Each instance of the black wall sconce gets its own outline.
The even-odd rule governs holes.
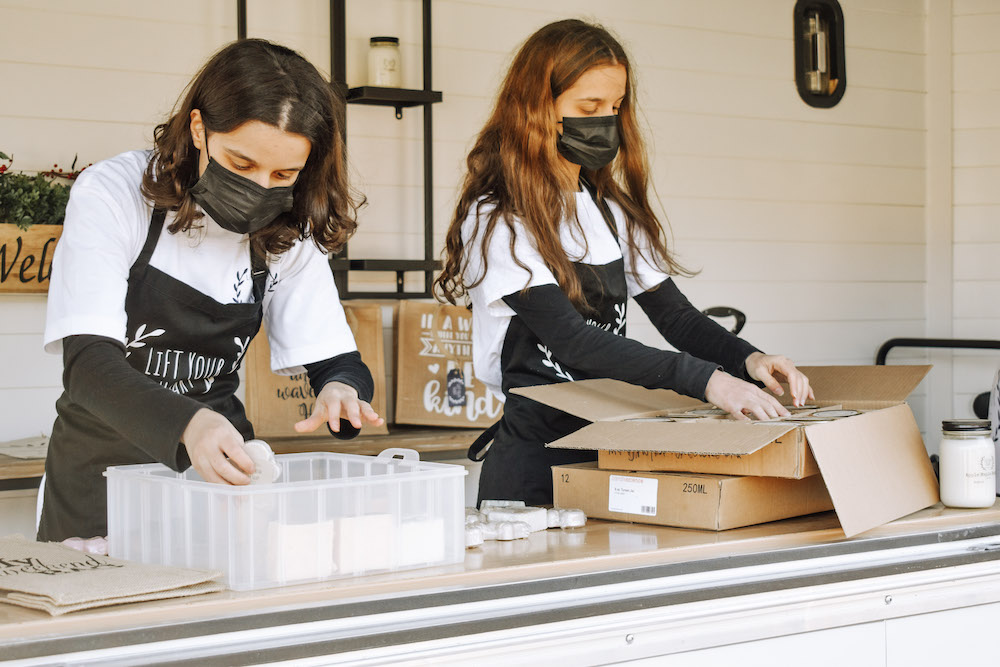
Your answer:
[[[835,106],[843,97],[847,83],[844,44],[844,19],[842,10],[837,0],[797,0],[794,9],[794,40],[796,85],[800,96],[810,107],[829,108]]]

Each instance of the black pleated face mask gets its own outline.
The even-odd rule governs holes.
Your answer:
[[[604,116],[566,117],[562,119],[563,130],[557,141],[557,148],[560,154],[569,161],[592,171],[598,170],[611,162],[618,153],[620,142],[617,115]]]
[[[291,210],[293,205],[293,186],[266,188],[253,181],[227,169],[210,157],[208,165],[196,184],[191,189],[192,196],[213,220],[226,230],[241,234],[248,234],[264,228],[280,214]]]

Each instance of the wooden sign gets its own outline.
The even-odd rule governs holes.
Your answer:
[[[402,301],[399,308],[396,336],[396,403],[395,422],[401,424],[466,427],[487,427],[499,419],[503,406],[474,375],[472,360],[472,312],[463,307],[413,301]]]
[[[0,293],[46,293],[48,289],[52,259],[56,244],[64,228],[60,225],[35,224],[23,231],[14,224],[0,224]]]
[[[306,373],[289,376],[276,375],[270,371],[270,353],[266,333],[262,330],[250,345],[246,358],[246,411],[258,438],[266,439],[272,437],[312,437],[328,435],[328,430],[322,427],[311,433],[299,433],[294,430],[294,423],[311,416],[316,396],[310,386]],[[383,418],[386,404],[385,387],[385,366],[381,306],[373,304],[358,305],[345,303],[344,308],[348,323],[353,333],[362,359],[370,369],[375,382],[375,393],[372,402],[373,407]],[[384,434],[388,432],[386,426],[365,425],[361,431],[365,434]]]

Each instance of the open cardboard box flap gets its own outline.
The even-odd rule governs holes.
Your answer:
[[[619,421],[630,418],[659,415],[671,411],[686,410],[706,405],[702,401],[664,389],[650,389],[613,379],[600,378],[572,382],[542,385],[512,389],[512,392],[592,422]]]
[[[796,428],[798,424],[783,422],[759,422],[750,424],[727,420],[707,420],[668,422],[597,422],[546,445],[553,448],[614,451],[647,451],[652,452],[709,455],[730,455],[735,456],[751,454]]]
[[[723,419],[667,422],[631,422],[627,420],[654,416],[705,406],[701,401],[662,389],[649,389],[612,379],[591,379],[580,381],[511,389],[515,393],[593,422],[582,429],[546,445],[553,448],[617,451],[639,450],[652,452],[709,455],[745,455],[754,453],[797,427],[796,423],[778,421],[746,423]],[[817,401],[826,404],[860,402],[890,405],[903,401],[932,367],[926,366],[829,366],[799,367],[810,379]]]
[[[919,431],[908,405],[901,403],[929,371],[930,366],[834,366],[826,367],[799,367],[810,379],[818,404],[867,403],[887,408],[840,420],[803,427],[846,535],[851,536],[939,502],[937,483]],[[633,418],[654,416],[668,411],[696,407],[703,403],[665,390],[650,390],[614,380],[600,379],[514,389],[516,393],[595,422],[547,446],[563,448],[617,451],[639,450],[643,451],[719,455],[752,454],[799,425],[786,422],[740,422],[725,420],[658,422],[626,421]]]
[[[849,537],[929,506],[939,501],[938,485],[918,427],[908,406],[902,404],[833,422],[805,427],[806,436],[845,533]]]
[[[931,365],[907,365],[885,366],[872,365],[868,366],[803,366],[797,368],[808,377],[816,399],[826,404],[841,403],[876,402],[902,402],[919,384],[931,369]]]
[[[789,423],[759,423],[750,428],[745,424],[727,420],[700,420],[688,422],[630,422],[629,419],[644,418],[706,406],[704,402],[664,389],[649,389],[617,380],[602,378],[511,389],[517,394],[593,422],[582,429],[547,445],[554,448],[615,451],[641,450],[658,452],[735,455],[748,454],[758,450],[797,426]]]

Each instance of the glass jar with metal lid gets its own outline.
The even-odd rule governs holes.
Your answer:
[[[995,470],[995,447],[990,434],[990,420],[956,419],[942,421],[942,437],[939,452],[939,471],[941,500],[946,506],[961,508],[983,508],[992,506],[996,499]]]
[[[401,61],[399,47],[399,41],[397,37],[384,36],[370,37],[370,46],[368,58],[368,82],[370,86],[387,87],[401,87],[402,83],[401,72]]]

